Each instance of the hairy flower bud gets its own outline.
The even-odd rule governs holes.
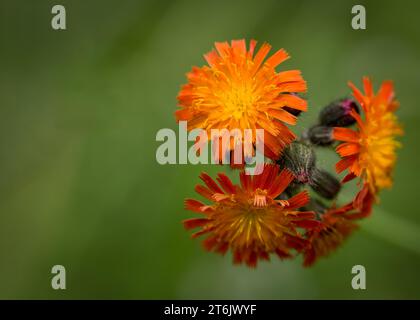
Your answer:
[[[295,182],[302,184],[307,183],[311,180],[312,172],[315,168],[316,158],[315,153],[311,146],[301,142],[292,142],[284,151],[283,156],[280,161],[282,165],[288,169],[294,174],[295,178]]]
[[[337,179],[332,175],[326,171],[318,169],[314,169],[312,172],[311,179],[309,182],[309,184],[315,192],[316,192],[321,196],[327,199],[333,199],[337,195],[341,188],[341,185],[338,179]]]
[[[327,126],[317,125],[310,128],[307,133],[307,137],[310,141],[312,143],[316,145],[324,146],[331,145],[334,141],[332,134],[333,128]]]
[[[356,103],[353,99],[348,98],[344,98],[331,103],[322,110],[319,117],[320,123],[321,125],[335,127],[333,126],[344,127],[349,126],[355,123],[355,119],[350,115],[350,111],[354,110],[359,114],[359,109]]]

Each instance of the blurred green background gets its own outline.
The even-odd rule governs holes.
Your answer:
[[[420,3],[413,1],[315,1],[244,0],[232,1],[205,0],[139,1],[11,1],[0,0],[0,298],[114,298],[118,299],[181,298],[319,299],[328,298],[362,299],[371,298],[420,298],[420,214],[417,203],[419,191],[419,138],[420,29],[418,25]],[[360,85],[362,75],[372,75],[377,87],[381,79],[394,79],[401,107],[398,113],[406,131],[395,174],[394,189],[383,192],[381,202],[370,219],[362,223],[362,227],[338,252],[309,269],[301,268],[301,260],[263,263],[255,270],[231,265],[231,258],[207,253],[182,229],[181,220],[194,215],[183,210],[183,199],[194,195],[193,189],[202,170],[212,173],[225,169],[215,166],[173,165],[160,166],[155,160],[156,132],[162,128],[177,128],[173,115],[178,91],[192,65],[204,65],[202,55],[210,50],[214,42],[242,38],[268,41],[276,49],[284,47],[293,58],[280,66],[280,70],[299,68],[308,82],[309,111],[301,117],[300,128],[310,126],[322,106],[334,99],[351,93],[346,84],[349,79]],[[367,10],[367,30],[357,32],[351,28],[351,6],[364,3]],[[51,7],[56,4],[64,4],[67,11],[67,31],[54,31],[51,27]],[[51,290],[51,267],[56,264],[65,265],[67,273],[67,291]],[[367,272],[367,290],[357,291],[351,288],[351,267],[356,264],[365,265]],[[332,167],[337,158],[331,153],[320,159],[320,163]]]

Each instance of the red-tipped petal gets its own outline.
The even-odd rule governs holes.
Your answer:
[[[349,173],[343,178],[341,182],[344,183],[346,183],[356,178],[357,176],[352,172]]]
[[[335,127],[333,130],[333,138],[336,140],[350,142],[358,142],[360,138],[359,133],[353,130],[347,128]]]
[[[283,169],[280,173],[274,180],[271,187],[268,191],[268,195],[269,195],[273,198],[275,198],[283,192],[293,180],[294,178],[293,174],[288,170],[287,169]]]
[[[357,159],[357,157],[355,156],[350,156],[343,159],[338,162],[337,161],[336,168],[336,172],[339,173],[340,173],[351,166]]]
[[[206,218],[194,218],[192,219],[188,219],[183,221],[183,226],[184,224],[185,229],[189,230],[192,229],[206,225],[210,220]]]
[[[350,156],[358,154],[360,151],[360,145],[356,143],[352,143],[346,142],[345,143],[341,143],[336,149],[337,153],[342,157]]]
[[[305,190],[303,191],[289,199],[288,200],[289,203],[288,210],[293,210],[301,207],[306,205],[309,202],[310,198],[308,191]]]
[[[265,63],[266,65],[271,67],[274,68],[289,58],[289,56],[287,52],[283,49],[280,49],[269,58],[267,59]]]
[[[355,177],[356,179],[356,175],[352,172],[351,172],[345,176],[342,181],[342,183],[346,183],[354,179]]]
[[[235,187],[231,181],[225,174],[221,173],[219,173],[217,179],[217,180],[225,192],[229,194],[233,194],[236,192]]]
[[[223,193],[223,192],[212,178],[207,174],[203,172],[200,176],[200,179],[206,184],[209,189],[215,193]]]
[[[207,188],[201,185],[197,185],[195,188],[195,190],[196,192],[209,200],[213,201],[213,195],[214,193],[212,192]]]
[[[194,199],[186,199],[184,202],[185,209],[188,210],[200,213],[204,213],[209,207],[198,201]]]

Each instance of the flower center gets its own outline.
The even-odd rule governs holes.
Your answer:
[[[372,188],[377,187],[383,188],[389,186],[391,182],[388,172],[392,169],[395,161],[395,149],[398,145],[393,138],[397,133],[396,129],[392,127],[393,123],[387,122],[383,119],[379,122],[373,122],[369,125],[365,127],[365,131],[360,141],[361,147],[359,160],[361,168],[365,168],[365,177]]]
[[[254,206],[262,207],[267,205],[267,201],[266,197],[267,193],[267,190],[263,190],[259,188],[257,189],[256,189],[254,197]]]
[[[230,89],[226,91],[221,93],[221,97],[222,103],[228,115],[232,116],[235,120],[239,120],[245,116],[249,115],[250,111],[254,108],[255,100],[255,96],[251,87],[249,84],[233,84]]]

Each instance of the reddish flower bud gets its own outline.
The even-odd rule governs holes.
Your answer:
[[[359,109],[356,103],[353,99],[348,98],[344,98],[337,101],[332,102],[321,111],[319,118],[321,125],[335,127],[333,126],[344,127],[349,126],[355,123],[355,119],[350,115],[350,111],[354,110],[359,113]]]

